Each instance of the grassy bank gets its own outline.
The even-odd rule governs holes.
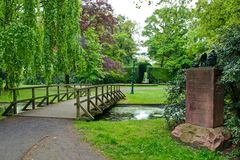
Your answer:
[[[158,119],[156,120],[132,121],[115,122],[101,121],[91,122],[87,122],[75,121],[75,126],[79,131],[85,135],[85,140],[91,143],[104,153],[105,156],[111,159],[116,160],[220,160],[225,159],[218,154],[205,150],[196,150],[179,143],[173,140],[170,135],[170,131],[167,130],[165,121],[162,119]]]
[[[4,110],[0,105],[0,119],[1,121],[4,117],[3,118],[2,114],[4,111]]]
[[[142,87],[135,87],[135,90],[134,94],[130,94],[130,88],[132,87],[126,87],[122,89],[126,91],[124,92],[127,98],[126,99],[119,102],[119,104],[165,104],[167,99],[167,86],[165,85],[160,85],[160,86]]]

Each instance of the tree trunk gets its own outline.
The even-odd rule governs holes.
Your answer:
[[[70,84],[70,78],[69,74],[65,74],[65,84]]]
[[[5,84],[6,82],[4,89],[4,91],[8,91],[9,89],[8,84],[8,80],[6,76]]]
[[[162,69],[164,62],[164,57],[162,57],[160,66],[161,66]]]

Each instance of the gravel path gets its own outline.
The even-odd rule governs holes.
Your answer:
[[[80,141],[81,137],[74,129],[71,120],[61,119],[40,118],[20,117],[15,117],[13,118],[8,118],[4,120],[0,121],[0,159],[3,160],[102,160],[106,159],[101,155],[101,153],[95,150],[88,144]]]

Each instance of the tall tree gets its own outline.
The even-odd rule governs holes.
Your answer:
[[[116,23],[116,20],[114,16],[113,15],[113,10],[111,5],[103,1],[99,1],[95,2],[94,1],[84,0],[83,3],[82,8],[83,8],[81,16],[80,24],[82,33],[86,31],[90,28],[93,28],[98,35],[99,35],[100,41],[101,44],[106,43],[111,43],[112,41],[112,35],[114,31],[114,27]]]
[[[32,38],[34,36],[34,32],[28,25],[21,22],[22,14],[26,14],[29,14],[30,10],[24,10],[24,13],[22,13],[22,9],[23,3],[22,1],[12,0],[4,0],[1,5],[2,7],[2,27],[5,29],[1,29],[0,45],[2,46],[1,49],[3,60],[4,65],[3,66],[4,72],[7,73],[6,80],[6,88],[10,87],[14,87],[18,85],[21,81],[21,76],[25,68],[27,68],[30,63],[29,59],[32,55],[31,52],[33,52],[35,43],[33,43]]]
[[[200,38],[205,39],[206,39],[209,46],[213,45],[214,43],[218,43],[219,36],[223,35],[227,30],[227,29],[233,25],[240,25],[240,19],[239,21],[240,13],[239,9],[240,1],[238,0],[230,0],[226,1],[222,0],[214,0],[210,1],[204,0],[199,0],[197,4],[197,6],[194,13],[195,13],[195,18],[197,18],[195,30],[197,31]]]
[[[56,4],[57,6],[56,0],[52,0],[50,1],[44,1],[43,4],[43,8],[44,16],[43,14],[44,22],[44,42],[43,46],[44,50],[43,59],[44,70],[45,80],[46,83],[50,83],[51,81],[52,74],[53,68],[53,64],[54,60],[56,57],[56,50],[57,52],[56,45]]]
[[[190,15],[190,11],[185,5],[181,5],[173,3],[173,5],[167,6],[163,8],[156,10],[151,17],[146,20],[147,25],[146,25],[142,35],[149,37],[145,44],[148,48],[149,54],[152,58],[160,62],[161,67],[166,67],[174,70],[182,67],[191,63],[189,55],[186,54],[185,49],[186,42],[187,38],[186,37],[188,30],[189,24],[188,26]]]
[[[83,37],[84,36],[86,40],[86,44],[84,48],[82,50],[83,61],[79,63],[80,68],[78,76],[82,81],[82,82],[91,83],[95,83],[103,78],[104,74],[103,76],[102,66],[103,62],[102,58],[103,58],[100,52],[102,48],[101,47],[101,46],[98,35],[94,29],[93,28],[89,28],[88,30],[83,33]]]
[[[79,6],[80,6],[79,0],[65,0],[63,1],[61,0],[57,2],[57,9],[56,24],[57,28],[56,35],[56,50],[57,48],[56,63],[55,70],[59,72],[60,73],[64,73],[65,77],[65,83],[68,84],[70,83],[70,72],[73,72],[76,68],[76,62],[79,61],[80,50],[80,46],[79,42],[80,36],[79,22],[80,12]]]
[[[32,52],[32,55],[29,60],[30,64],[28,68],[27,66],[25,69],[25,74],[24,76],[32,78],[34,83],[37,83],[37,80],[40,74],[42,74],[42,54],[43,54],[42,50],[43,50],[42,46],[43,38],[42,33],[43,35],[42,28],[42,22],[40,18],[41,15],[40,10],[40,4],[38,0],[24,0],[23,6],[24,10],[23,19],[23,24],[29,27],[33,32],[32,43],[34,44]]]
[[[113,35],[113,43],[106,45],[105,46],[104,50],[104,54],[112,58],[112,59],[120,61],[126,64],[130,63],[131,59],[132,59],[132,55],[136,53],[137,49],[137,45],[133,37],[136,32],[136,23],[122,16],[118,16],[117,19],[117,24],[115,28],[115,31]]]

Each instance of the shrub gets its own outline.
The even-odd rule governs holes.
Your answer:
[[[132,66],[128,66],[130,67],[124,67],[124,75],[125,83],[131,83],[132,81]],[[134,82],[137,82],[138,76],[138,69],[139,68],[135,67],[135,71]]]
[[[232,135],[232,141],[235,146],[236,144],[236,149],[235,153],[237,157],[240,157],[240,75],[240,26],[231,26],[233,27],[229,28],[225,35],[223,35],[220,39],[221,44],[217,47],[221,49],[219,49],[220,65],[223,66],[223,75],[221,81],[222,84],[225,85],[225,99],[226,105],[225,109],[226,113],[225,124],[230,130]]]
[[[98,83],[105,83],[103,84],[108,83],[123,83],[125,81],[123,73],[117,73],[113,71],[109,71],[111,72],[106,72],[104,77],[102,81]]]
[[[171,129],[175,128],[178,124],[186,122],[185,121],[185,115],[186,111],[185,106],[185,101],[182,102],[184,103],[178,104],[173,104],[167,105],[164,111],[164,116],[167,121],[168,127]]]
[[[167,121],[168,127],[172,129],[173,128],[179,124],[184,122],[185,120],[185,111],[186,113],[185,104],[185,84],[186,82],[183,70],[179,70],[176,75],[173,79],[173,80],[169,82],[168,95],[168,103],[171,104],[167,106],[164,112],[164,117],[165,117]]]
[[[149,63],[145,62],[139,62],[138,65],[138,74],[137,83],[142,83],[142,82],[144,78],[144,74],[147,70],[147,66],[150,65]]]
[[[149,78],[148,76],[150,83],[164,83],[169,82],[172,78],[172,77],[169,70],[164,68],[148,67],[148,72]]]

